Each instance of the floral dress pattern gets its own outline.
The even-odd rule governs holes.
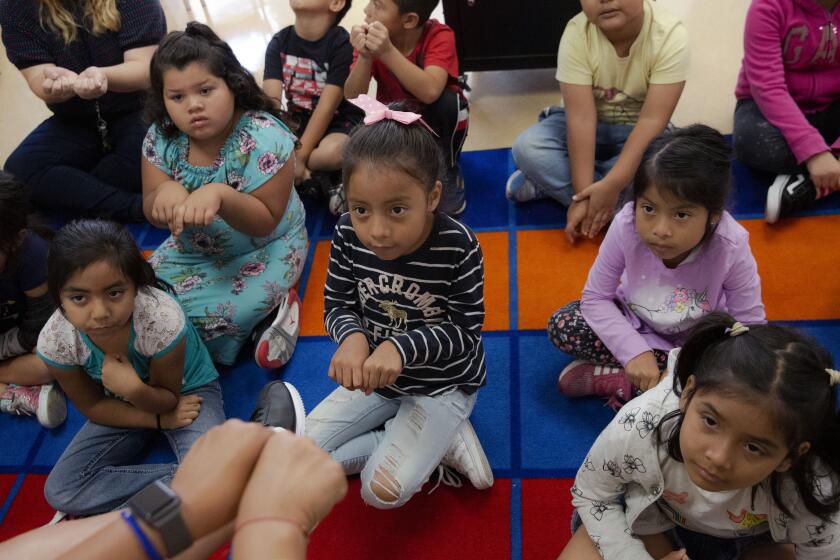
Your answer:
[[[296,283],[303,269],[308,247],[304,209],[295,189],[291,191],[285,214],[273,232],[265,237],[252,237],[233,228],[218,216],[206,227],[186,228],[178,237],[170,236],[153,254],[150,261],[160,278],[172,284],[190,320],[194,323],[216,363],[231,364],[256,325],[280,303],[290,287]],[[244,193],[252,193],[277,173],[292,154],[294,147],[294,137],[280,121],[268,113],[247,111],[241,117],[214,162],[209,166],[195,166],[188,163],[189,137],[182,132],[170,140],[162,135],[156,125],[152,125],[143,143],[144,158],[192,192],[208,183],[224,183]]]

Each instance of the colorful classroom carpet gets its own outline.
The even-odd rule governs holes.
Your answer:
[[[481,390],[472,419],[497,477],[495,487],[485,492],[441,486],[432,493],[420,493],[399,511],[377,511],[360,501],[358,480],[352,481],[349,495],[311,537],[310,557],[317,559],[545,559],[556,558],[569,536],[571,478],[593,440],[613,413],[596,399],[569,400],[556,393],[556,375],[571,358],[554,349],[543,332],[549,315],[560,306],[579,297],[589,267],[597,252],[596,241],[569,246],[561,235],[565,211],[551,202],[537,202],[516,206],[504,200],[504,182],[513,167],[509,149],[464,153],[462,162],[468,190],[468,208],[463,218],[479,235],[486,261],[486,304],[485,341],[488,358],[488,385]],[[840,230],[840,196],[835,195],[808,214],[770,227],[761,220],[768,177],[755,177],[736,164],[733,213],[751,233],[752,247],[759,264],[768,319],[798,326],[829,347],[840,360],[840,278],[834,268],[840,260],[840,245],[832,241]],[[46,431],[33,420],[0,415],[0,541],[46,522],[53,515],[41,492],[48,471],[84,420],[72,407],[66,425]],[[322,296],[333,218],[309,205],[308,222],[312,243],[301,286],[304,304],[302,333],[293,360],[278,374],[298,387],[310,409],[334,387],[325,372],[335,346],[325,335],[322,320]],[[228,417],[248,418],[260,387],[278,375],[260,371],[253,363],[249,348],[221,377]],[[142,248],[155,248],[167,234],[144,226],[133,230]],[[161,441],[148,451],[148,461],[172,457]]]

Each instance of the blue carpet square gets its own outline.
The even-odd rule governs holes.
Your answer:
[[[460,220],[476,229],[493,228],[505,228],[508,223],[509,205],[503,194],[507,176],[505,172],[510,160],[510,149],[499,149],[476,152],[462,152],[460,162],[465,181],[467,208]]]
[[[17,472],[18,468],[23,466],[33,447],[42,428],[34,417],[20,416],[5,414],[0,414],[0,434],[2,434],[2,453],[0,453],[0,467],[6,472]]]
[[[614,415],[613,411],[604,405],[604,401],[597,398],[568,399],[557,392],[556,381],[558,374],[572,358],[557,350],[543,333],[522,333],[519,338],[519,370],[521,431],[520,435],[522,470],[547,469],[555,476],[573,476],[597,436]]]
[[[479,389],[471,420],[493,469],[511,469],[511,411],[510,388],[510,334],[484,335],[484,341],[487,369],[487,383],[484,388]]]
[[[33,464],[39,467],[50,469],[57,461],[62,453],[75,435],[85,422],[87,420],[68,399],[68,414],[66,422],[59,427],[45,431],[45,436],[41,446],[34,459]]]

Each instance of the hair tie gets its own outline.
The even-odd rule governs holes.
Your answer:
[[[825,370],[829,377],[829,382],[831,386],[837,385],[840,381],[840,371],[832,369],[826,368]]]
[[[745,333],[749,331],[749,327],[741,323],[736,321],[732,326],[725,329],[724,333],[729,335],[731,337],[735,337]]]
[[[384,120],[393,120],[408,125],[418,122],[436,137],[439,135],[423,120],[421,115],[413,112],[391,110],[387,106],[373,98],[365,94],[361,94],[356,98],[348,101],[361,109],[365,112],[364,124],[369,125]]]

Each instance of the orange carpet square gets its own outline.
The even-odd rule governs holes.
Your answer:
[[[485,259],[485,307],[486,313],[484,330],[506,330],[510,329],[509,312],[509,267],[508,234],[504,232],[477,233]],[[326,282],[330,248],[330,241],[319,241],[315,250],[304,296],[302,312],[301,336],[326,336],[323,322],[323,288]]]

